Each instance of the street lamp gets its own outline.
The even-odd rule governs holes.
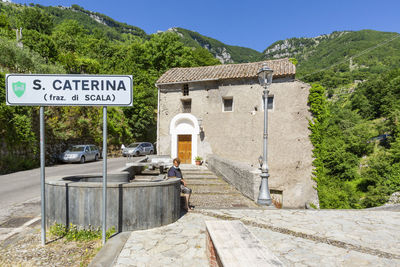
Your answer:
[[[265,205],[269,206],[272,204],[272,200],[270,194],[268,186],[268,179],[269,175],[268,171],[267,154],[268,128],[268,109],[267,104],[269,91],[267,86],[270,86],[272,82],[273,70],[271,69],[264,63],[262,67],[258,73],[258,77],[260,85],[264,87],[263,94],[264,116],[264,123],[263,146],[263,152],[262,163],[260,157],[261,173],[261,182],[259,194],[257,202],[260,205]]]

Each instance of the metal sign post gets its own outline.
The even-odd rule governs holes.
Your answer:
[[[46,216],[45,203],[45,133],[44,112],[44,108],[42,105],[40,108],[40,167],[41,165],[40,170],[41,192],[41,215],[42,213],[41,222],[41,244],[44,246],[46,242],[46,224],[45,220]]]
[[[107,208],[106,210],[107,204],[107,108],[105,105],[103,108],[103,201],[102,224],[103,222],[102,229],[102,241],[103,245],[105,244],[106,240],[106,220]]]
[[[107,197],[107,106],[132,106],[133,100],[132,75],[68,75],[58,74],[54,75],[44,74],[6,74],[6,105],[40,106],[40,163],[41,167],[40,171],[41,187],[41,212],[42,216],[41,227],[41,244],[45,245],[46,239],[45,172],[45,133],[44,106],[103,106],[103,180],[102,223],[102,240],[104,245],[106,241]]]

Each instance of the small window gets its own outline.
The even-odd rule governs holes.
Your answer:
[[[182,90],[183,97],[184,96],[188,96],[189,94],[189,88],[188,84],[184,84]]]
[[[269,109],[273,109],[274,96],[269,96],[267,100],[267,108]]]
[[[269,110],[273,110],[274,104],[274,96],[268,96],[267,102],[267,106]],[[264,105],[264,102],[261,104]],[[264,106],[263,109],[264,111]]]
[[[224,98],[223,101],[223,111],[225,112],[229,112],[233,111],[233,98]]]
[[[182,100],[182,112],[185,113],[191,113],[191,100]]]

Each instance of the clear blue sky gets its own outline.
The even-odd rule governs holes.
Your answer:
[[[365,0],[338,0],[334,1],[316,0],[257,1],[251,0],[161,0],[115,0],[111,1],[85,0],[11,0],[17,3],[69,6],[73,4],[77,4],[88,10],[102,13],[118,21],[139,27],[150,34],[160,30],[164,31],[172,27],[180,27],[199,32],[200,34],[214,38],[227,44],[248,47],[261,51],[274,42],[283,39],[294,37],[312,37],[334,31],[370,29],[382,31],[400,32],[400,0],[383,0],[379,1]]]

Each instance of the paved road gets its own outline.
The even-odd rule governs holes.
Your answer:
[[[21,203],[35,198],[40,197],[40,168],[31,170],[18,172],[5,175],[0,175],[0,210],[4,210],[13,205]],[[88,162],[84,164],[62,164],[45,168],[46,180],[56,179],[61,176],[65,176],[83,174],[101,174],[102,172],[103,161],[95,162]],[[128,160],[127,158],[111,158],[107,160],[108,172],[112,172],[124,167]],[[139,160],[141,157],[132,159]]]

